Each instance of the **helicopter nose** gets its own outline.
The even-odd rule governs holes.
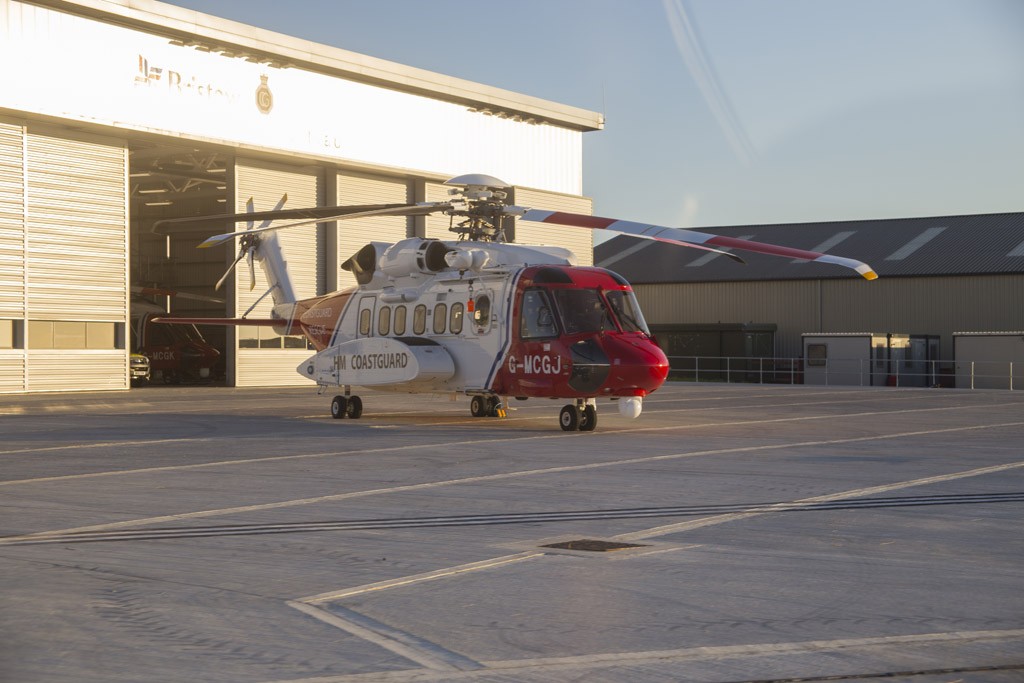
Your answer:
[[[611,361],[611,372],[605,387],[609,394],[620,396],[643,396],[659,388],[667,378],[669,370],[669,362],[663,351],[650,338],[637,337],[610,337],[606,339],[605,349]]]

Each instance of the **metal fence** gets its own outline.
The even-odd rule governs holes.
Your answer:
[[[1011,361],[922,361],[914,360],[824,359],[811,364],[800,358],[676,356],[667,356],[671,365],[669,380],[708,382],[775,384],[802,384],[844,386],[935,387],[978,389],[1024,389],[1024,363],[1015,364]]]

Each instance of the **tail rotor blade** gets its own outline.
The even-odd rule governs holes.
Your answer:
[[[250,291],[254,290],[256,282],[254,267],[254,260],[255,246],[250,246],[246,252],[246,258],[249,270],[250,280]]]
[[[215,291],[219,290],[240,261],[246,254],[247,251],[244,247],[240,252],[238,256],[218,281],[215,286]]]

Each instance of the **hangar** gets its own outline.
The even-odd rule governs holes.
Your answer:
[[[647,319],[664,344],[674,334],[680,347],[665,350],[669,356],[693,356],[801,358],[803,334],[897,334],[925,341],[927,360],[943,362],[950,371],[955,357],[954,335],[968,331],[1024,331],[1024,213],[995,214],[706,228],[709,232],[856,258],[872,265],[880,278],[870,283],[829,265],[744,253],[745,267],[716,255],[664,244],[616,237],[595,248],[595,264],[618,272],[631,282]]]
[[[517,186],[515,203],[590,214],[590,200],[582,196],[582,134],[603,127],[601,114],[333,48],[162,3],[125,0],[0,0],[0,207],[0,392],[126,389],[132,340],[132,291],[150,293],[143,303],[186,315],[235,317],[251,309],[257,318],[270,312],[260,287],[250,292],[247,272],[236,272],[214,302],[213,285],[235,257],[231,249],[195,250],[205,233],[153,234],[152,223],[162,218],[242,212],[251,197],[255,210],[287,207],[441,200],[447,197],[442,181],[463,173],[488,173]],[[320,224],[314,230],[285,232],[281,237],[301,297],[325,293],[351,284],[338,265],[369,241],[391,242],[410,236],[449,238],[447,218],[389,218]],[[227,385],[285,385],[305,382],[293,369],[308,353],[302,338],[260,337],[260,327],[203,331],[222,352]],[[583,264],[591,263],[591,235],[583,230],[544,228],[544,242],[572,249]],[[538,241],[537,227],[519,222],[519,241]],[[151,296],[157,289],[181,294]]]

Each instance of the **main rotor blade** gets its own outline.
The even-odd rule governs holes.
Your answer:
[[[162,288],[133,286],[131,288],[132,293],[147,296],[168,296],[177,298],[215,303],[224,303],[224,300],[220,298]]]
[[[246,213],[210,215],[159,220],[153,225],[153,232],[165,234],[176,226],[200,227],[205,226],[218,226],[248,221],[264,221],[298,219],[318,219],[318,222],[331,220],[351,214],[377,210],[399,209],[421,205],[415,204],[372,204],[366,205],[333,206],[285,209]]]
[[[875,280],[877,275],[871,267],[857,260],[788,247],[695,231],[580,214],[531,209],[516,212],[522,220],[598,230],[602,229],[646,239],[715,251],[723,249],[736,249],[776,256],[833,264],[853,269],[867,280]],[[726,251],[727,256],[738,258]]]
[[[349,213],[336,213],[319,217],[314,219],[277,226],[264,227],[221,234],[212,236],[200,244],[198,248],[206,248],[220,244],[237,236],[246,235],[254,235],[270,231],[279,230],[324,222],[332,220],[345,220],[371,216],[405,216],[424,215],[451,208],[452,204],[448,202],[436,202],[411,205],[397,205]],[[241,214],[240,220],[245,220],[245,214]]]

